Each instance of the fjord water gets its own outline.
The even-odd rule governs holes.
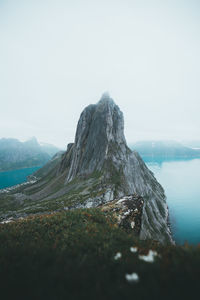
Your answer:
[[[41,167],[42,166],[37,166],[39,167],[22,168],[24,169],[13,170],[4,172],[0,172],[0,189],[6,188],[11,186],[19,184],[24,182],[27,180],[27,176],[31,175],[33,173]]]
[[[149,168],[154,174],[156,178],[161,184],[165,190],[167,201],[169,208],[171,228],[174,239],[177,244],[182,244],[186,241],[192,244],[196,244],[200,243],[200,159],[191,159],[193,160],[185,159],[173,159],[151,158],[151,159],[143,157],[144,160]]]
[[[151,158],[142,157],[149,168],[154,174],[165,190],[167,201],[169,207],[171,228],[172,230],[173,236],[177,244],[182,244],[186,241],[193,244],[197,244],[200,243],[200,159],[165,159],[157,157]],[[32,167],[4,172],[0,172],[0,189],[8,187],[25,182],[28,176],[41,167]]]

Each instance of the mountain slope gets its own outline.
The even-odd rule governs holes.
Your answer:
[[[30,217],[26,219],[7,224],[0,224],[0,271],[1,293],[2,299],[28,299],[37,299],[42,300],[69,299],[78,300],[82,299],[115,300],[130,299],[183,300],[199,294],[200,256],[200,248],[187,245],[183,246],[163,246],[153,241],[142,241],[117,226],[115,218],[112,214],[103,213],[97,208],[92,209],[79,209],[47,215]],[[149,251],[154,253],[153,260],[147,260]],[[136,277],[130,275],[136,273]]]
[[[56,153],[60,151],[61,150],[57,147],[51,144],[45,143],[40,143],[41,150],[49,155],[51,156],[49,157],[53,157]]]
[[[44,165],[59,149],[53,146],[48,146],[48,148],[45,146],[40,146],[35,137],[25,142],[21,142],[16,139],[10,139],[2,138],[0,141],[0,171],[4,171],[29,167]]]
[[[175,141],[141,141],[131,145],[131,149],[138,151],[140,155],[145,156],[165,157],[168,158],[172,157],[181,158],[200,157],[200,150],[190,148],[183,145],[182,144]]]
[[[164,191],[153,175],[136,152],[132,152],[128,147],[124,135],[124,124],[123,115],[119,108],[109,96],[105,93],[96,105],[90,105],[85,108],[80,117],[77,128],[75,140],[74,144],[69,144],[66,153],[62,154],[57,163],[41,178],[36,171],[35,177],[40,177],[38,182],[20,190],[15,195],[11,195],[11,201],[18,200],[18,215],[25,213],[47,211],[60,208],[83,207],[93,207],[101,205],[116,198],[135,193],[143,197],[144,201],[140,232],[140,238],[145,239],[149,238],[157,240],[163,243],[171,242],[171,236],[168,224],[168,211]]]

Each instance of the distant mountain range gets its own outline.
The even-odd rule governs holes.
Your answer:
[[[4,171],[18,169],[23,168],[43,165],[50,160],[52,156],[60,150],[56,147],[52,145],[48,144],[42,144],[40,145],[35,137],[34,137],[29,140],[24,142],[20,142],[19,140],[10,138],[4,138],[0,139],[0,171]]]
[[[195,149],[199,148],[200,150],[200,140],[195,140],[185,141],[186,140],[182,141],[182,144],[187,147],[193,148],[197,148]]]
[[[137,142],[134,144],[130,145],[131,150],[136,150],[141,156],[152,157],[164,157],[168,158],[173,157],[179,158],[200,157],[200,149],[194,149],[186,146],[178,142],[174,141],[139,141],[141,142]]]

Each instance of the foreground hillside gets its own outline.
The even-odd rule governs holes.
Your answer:
[[[28,218],[11,223],[0,225],[0,275],[1,295],[2,299],[49,299],[183,299],[187,299],[199,291],[200,261],[200,248],[188,246],[180,247],[171,245],[164,247],[153,241],[142,241],[117,226],[115,218],[109,213],[105,214],[95,207],[90,209],[79,209]]]

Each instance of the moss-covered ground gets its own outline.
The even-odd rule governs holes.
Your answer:
[[[103,213],[98,209],[79,209],[54,214],[31,217],[11,223],[0,225],[0,289],[1,299],[56,299],[103,299],[189,299],[198,298],[200,289],[200,248],[187,245],[183,246],[162,246],[154,241],[140,241],[132,235],[125,232],[116,225],[116,221],[112,215]],[[155,250],[158,254],[153,262],[146,262],[140,259],[139,255],[147,254],[149,250]],[[135,272],[140,280],[131,282],[126,279],[126,275]],[[129,247],[137,247],[137,252],[131,252]]]

